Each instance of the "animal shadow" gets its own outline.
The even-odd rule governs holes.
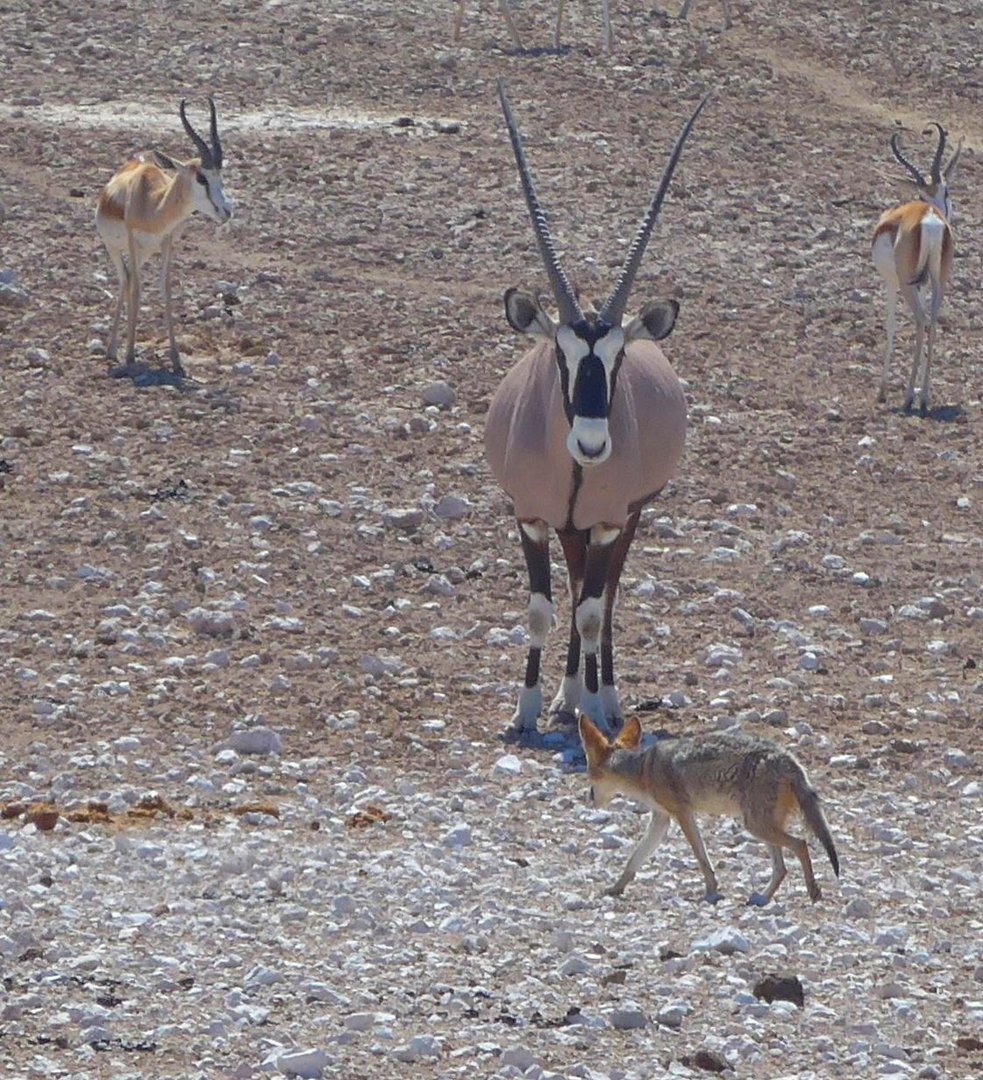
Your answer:
[[[137,387],[160,386],[172,386],[182,390],[193,382],[184,373],[175,371],[169,368],[156,368],[140,361],[135,361],[130,363],[112,367],[109,371],[109,377],[118,379],[129,378]]]

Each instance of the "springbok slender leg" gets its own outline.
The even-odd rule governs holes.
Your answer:
[[[558,0],[557,11],[553,42],[554,48],[558,50],[560,46],[562,19],[566,0]]]
[[[927,340],[927,349],[921,391],[920,415],[923,417],[927,415],[930,405],[930,375],[932,364],[938,316],[942,300],[942,289],[933,283],[931,294]]]
[[[139,308],[141,288],[141,264],[134,234],[131,228],[128,232],[128,240],[129,262],[128,268],[129,278],[129,294],[127,300],[127,311],[128,319],[126,361],[127,365],[135,364],[136,355],[135,340],[137,319]]]
[[[175,337],[171,301],[170,278],[170,269],[173,246],[173,234],[169,234],[162,242],[161,249],[160,283],[165,307],[165,318],[169,341],[170,357],[173,371],[177,374],[183,374],[183,368],[181,364],[180,355]]]
[[[614,46],[613,32],[611,24],[609,5],[609,0],[601,0],[602,15],[604,39],[604,47],[608,53],[613,52]]]
[[[465,6],[467,0],[459,0],[458,7],[453,26],[452,37],[452,41],[455,43],[459,41]]]
[[[731,9],[730,11],[729,0],[720,0],[722,10],[724,19],[724,25],[725,29],[731,28],[732,24]],[[684,0],[679,16],[680,20],[687,20],[692,0]]]
[[[896,331],[898,290],[895,285],[888,283],[887,291],[886,325],[887,345],[881,379],[877,398],[879,402],[884,402],[886,398]]]
[[[553,619],[550,573],[549,544],[549,526],[542,520],[519,520],[518,525],[530,583],[530,595],[528,611],[528,626],[530,642],[524,684],[513,719],[513,725],[518,730],[535,730],[543,706],[540,680],[540,665],[542,649]]]
[[[503,16],[507,24],[508,29],[516,48],[522,50],[523,46],[512,16],[509,4],[509,0],[499,0],[499,5]]]
[[[581,640],[577,625],[577,611],[584,580],[589,533],[583,530],[558,530],[557,534],[561,544],[568,574],[571,613],[565,675],[550,708],[550,715],[565,714],[573,716],[581,701],[583,683],[580,670],[581,650]]]
[[[915,323],[915,340],[913,360],[904,402],[904,412],[910,412],[914,402],[916,382],[920,373],[925,334],[925,327],[928,320],[921,297],[918,285],[909,283],[901,286],[902,294],[913,315]]]
[[[618,729],[624,721],[614,680],[613,649],[613,616],[621,576],[630,546],[634,538],[641,512],[640,508],[632,514],[614,544],[609,563],[605,591],[604,620],[601,641],[601,674],[600,697],[605,720],[612,729]]]
[[[107,350],[107,357],[115,362],[117,356],[119,324],[125,296],[129,293],[129,271],[121,252],[110,249],[109,254],[118,276],[119,287]]]

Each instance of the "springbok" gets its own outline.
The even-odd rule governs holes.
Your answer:
[[[612,620],[619,580],[643,507],[659,493],[672,475],[684,448],[687,407],[680,383],[657,343],[671,332],[680,306],[675,300],[648,303],[623,327],[624,308],[683,146],[707,99],[703,99],[681,131],[658,187],[634,237],[615,287],[599,312],[584,312],[556,253],[547,221],[539,203],[517,125],[501,79],[499,94],[536,239],[558,309],[560,321],[554,321],[534,295],[511,287],[504,295],[506,317],[515,331],[532,336],[536,344],[507,373],[491,401],[486,420],[486,453],[494,476],[512,499],[530,582],[528,625],[530,641],[524,683],[513,719],[516,728],[534,730],[542,710],[539,661],[553,615],[549,553],[550,527],[556,530],[567,566],[572,607],[565,675],[550,712],[572,714],[577,706],[599,724],[620,724],[621,712],[613,674]]]
[[[221,177],[223,155],[218,133],[215,104],[210,96],[210,145],[203,140],[186,117],[186,100],[181,101],[179,113],[183,126],[201,156],[182,162],[154,149],[152,162],[141,155],[125,164],[109,181],[100,196],[95,218],[96,226],[119,277],[119,289],[107,352],[109,359],[116,360],[119,322],[125,296],[128,316],[126,364],[134,363],[136,322],[140,299],[142,265],[151,254],[161,251],[160,276],[173,371],[183,373],[173,325],[169,275],[174,240],[179,237],[188,218],[197,210],[219,223],[229,221],[233,208],[223,192]]]
[[[927,135],[933,126],[938,130],[938,140],[928,181],[901,152],[898,132],[891,137],[890,144],[895,157],[908,173],[918,189],[919,198],[887,211],[881,216],[874,232],[872,244],[873,261],[887,285],[887,310],[886,319],[887,347],[877,400],[885,401],[895,336],[897,300],[899,290],[915,319],[916,329],[913,361],[904,402],[905,412],[911,412],[920,371],[925,332],[927,327],[927,348],[921,384],[920,415],[927,415],[930,398],[930,374],[937,321],[944,291],[951,274],[954,245],[950,222],[951,208],[949,185],[953,179],[963,143],[962,138],[945,167],[941,168],[947,134],[941,124],[934,122],[922,132]],[[929,306],[926,312],[921,290],[926,284],[930,290]]]
[[[614,39],[610,15],[610,0],[600,0],[603,29],[603,42],[606,50],[611,53],[614,48]],[[506,21],[508,29],[516,48],[522,50],[523,46],[511,14],[508,0],[499,0],[499,6]],[[553,39],[553,48],[560,49],[563,14],[567,0],[557,0],[557,11]],[[453,38],[455,42],[459,40],[466,0],[459,0],[458,8],[454,23]],[[729,0],[719,0],[723,11],[725,28],[730,28],[732,24]],[[685,0],[678,17],[683,20],[687,20],[692,0]]]

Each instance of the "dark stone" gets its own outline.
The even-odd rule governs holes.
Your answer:
[[[772,973],[763,977],[755,986],[753,992],[756,997],[770,1003],[776,1000],[782,1000],[791,1002],[800,1008],[804,1007],[804,989],[798,977],[793,975],[779,976]]]

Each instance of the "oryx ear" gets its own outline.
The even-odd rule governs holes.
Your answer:
[[[510,325],[518,332],[534,336],[553,337],[556,327],[552,320],[532,294],[512,288],[506,291],[504,298],[507,319]]]
[[[645,305],[634,319],[629,323],[624,332],[626,342],[639,339],[659,341],[666,337],[672,332],[679,310],[679,303],[673,300],[658,302],[651,302]]]
[[[176,171],[180,171],[180,164],[163,152],[157,149],[153,149],[152,154],[157,164],[162,168]]]
[[[578,728],[581,741],[589,767],[605,760],[610,755],[610,745],[606,737],[586,715],[578,710]]]

